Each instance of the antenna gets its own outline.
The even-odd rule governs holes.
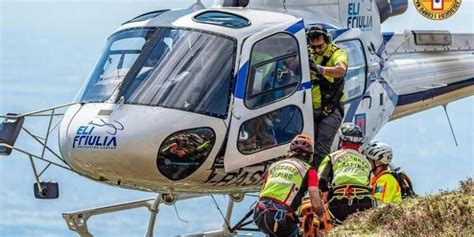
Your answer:
[[[190,222],[186,220],[181,218],[181,217],[178,212],[176,205],[176,204],[177,203],[173,204],[176,215],[178,219],[179,220],[187,224]]]
[[[242,7],[244,8],[248,6],[249,2],[249,0],[215,0],[214,3],[215,6],[228,7]]]
[[[196,0],[196,2],[187,9],[191,9],[192,11],[196,11],[204,9],[206,9],[206,7],[202,4],[201,0]]]
[[[458,145],[456,137],[451,123],[447,110],[447,105],[445,104],[446,105],[442,105],[445,112],[445,114],[447,118],[449,124],[453,137],[456,147],[458,147]]]

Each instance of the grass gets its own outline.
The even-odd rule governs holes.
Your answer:
[[[343,225],[339,226],[332,231],[328,236],[474,236],[474,182],[472,178],[460,182],[460,186],[456,190],[444,191],[438,194],[408,199],[399,204],[392,204],[355,214],[349,217]]]

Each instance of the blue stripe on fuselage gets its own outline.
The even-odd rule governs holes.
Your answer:
[[[333,40],[334,40],[344,33],[348,31],[350,29],[340,29],[338,30],[334,30],[330,32],[329,32],[332,36]]]
[[[430,99],[441,95],[446,94],[459,89],[474,85],[474,78],[468,78],[468,79],[450,84],[444,87],[436,88],[431,89],[423,91],[408,94],[400,95],[398,97],[398,101],[397,106],[401,106],[414,103],[428,99]]]
[[[245,87],[248,69],[249,65],[248,61],[244,63],[244,64],[239,71],[237,77],[235,89],[235,97],[241,99],[243,99],[245,92]]]
[[[362,100],[363,97],[360,97],[350,102],[349,103],[349,107],[345,115],[343,123],[344,122],[353,122],[355,115],[356,112],[359,105]]]
[[[298,91],[303,90],[310,89],[312,85],[311,81],[307,81],[309,82],[305,82],[301,84],[300,85],[298,89]]]
[[[304,29],[304,22],[305,21],[301,20],[299,21],[286,29],[284,30],[290,33],[295,34],[301,30]]]
[[[383,43],[386,44],[387,44],[388,40],[389,42],[390,40],[394,35],[394,32],[384,32],[382,33],[383,39]]]
[[[393,105],[396,106],[398,102],[398,95],[396,93],[390,86],[387,82],[382,80],[380,83],[384,90],[386,91],[387,95],[392,102]]]

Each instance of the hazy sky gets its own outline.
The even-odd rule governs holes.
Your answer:
[[[11,112],[25,112],[71,101],[94,65],[110,33],[123,22],[147,11],[188,6],[194,1],[94,1],[26,1],[0,0],[0,56],[0,114]],[[474,100],[472,96],[448,105],[448,109],[460,147],[455,146],[442,107],[436,108],[388,123],[375,138],[393,145],[395,154],[394,161],[410,174],[419,193],[433,192],[455,186],[459,180],[474,175],[473,150],[473,124]],[[9,157],[0,157],[0,236],[76,236],[65,225],[60,213],[145,198],[153,198],[154,194],[127,190],[100,184],[59,169],[50,169],[44,175],[43,180],[54,180],[60,183],[60,199],[53,201],[34,200],[32,188],[34,181],[28,159],[17,153]],[[179,221],[172,206],[161,206],[155,232],[155,236],[166,236],[213,229],[221,225],[222,219],[209,197],[176,203],[176,206],[182,218],[189,221],[189,224]],[[400,31],[404,29],[440,29],[455,32],[474,32],[474,2],[464,0],[459,11],[446,21],[430,21],[418,14],[411,3],[406,14],[388,20],[383,26],[384,31]],[[89,229],[97,236],[143,236],[148,222],[148,212],[145,208],[126,212],[92,218],[89,222]],[[25,136],[18,138],[18,146],[39,153],[38,146]],[[33,121],[26,121],[25,126],[40,133],[44,133],[46,120]],[[247,211],[253,199],[249,198],[236,206],[233,217],[237,218]],[[221,209],[225,210],[226,197],[216,196]],[[54,135],[50,144],[54,144],[57,139]]]

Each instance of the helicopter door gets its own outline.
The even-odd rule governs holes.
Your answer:
[[[312,108],[306,44],[306,39],[303,20],[299,19],[292,22],[272,27],[250,37],[243,42],[241,59],[235,88],[232,114],[224,163],[226,172],[272,159],[285,155],[288,148],[288,144],[297,134],[304,133],[313,136]]]
[[[383,108],[384,90],[379,83],[368,84],[367,77],[368,72],[366,54],[365,48],[361,40],[357,38],[343,38],[340,40],[336,41],[336,45],[347,52],[349,65],[346,73],[345,80],[346,104],[346,112],[344,122],[352,122],[360,126],[367,137],[369,141],[381,125],[381,119],[383,118],[384,114]],[[336,142],[333,146],[337,145]]]

